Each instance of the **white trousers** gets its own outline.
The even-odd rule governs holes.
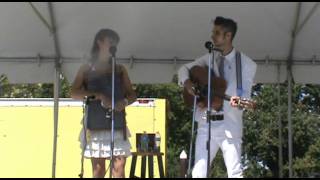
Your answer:
[[[213,123],[221,123],[219,122],[211,122],[211,131],[210,154],[210,165],[216,155],[217,151],[221,148],[229,179],[230,178],[242,178],[241,155],[241,145],[242,141],[241,138],[228,138],[223,136],[224,132],[219,132],[219,126],[212,127]],[[207,123],[198,125],[198,129],[195,147],[195,164],[193,168],[192,175],[193,178],[205,178],[207,174],[207,157],[208,153],[206,145],[208,138],[208,124]]]

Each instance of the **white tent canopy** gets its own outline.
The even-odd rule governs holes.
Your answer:
[[[62,71],[72,82],[79,67],[87,58],[92,45],[94,36],[100,28],[110,28],[115,30],[119,33],[121,40],[117,51],[118,63],[126,64],[133,83],[159,83],[170,82],[180,66],[206,53],[203,43],[210,39],[212,24],[211,20],[218,16],[233,18],[238,24],[238,31],[234,41],[235,47],[242,51],[259,64],[255,82],[270,83],[277,82],[277,64],[281,62],[280,81],[286,80],[286,63],[290,51],[291,37],[296,17],[297,3],[286,2],[282,3],[273,2],[267,3],[241,3],[221,2],[217,3],[175,2],[137,3],[117,2],[77,3],[55,2],[53,8],[56,24],[56,33],[61,54]],[[0,73],[8,75],[10,82],[16,83],[25,82],[53,82],[54,63],[55,51],[53,40],[53,35],[45,22],[51,26],[50,15],[47,2],[23,3],[2,2],[0,6],[0,23],[1,27],[0,36]],[[292,58],[293,64],[293,76],[296,83],[320,83],[317,75],[319,71],[320,39],[320,11],[316,10],[318,4],[310,2],[301,4],[301,12],[299,16],[298,27],[302,27],[297,36]]]
[[[181,65],[205,54],[204,42],[210,40],[213,19],[217,16],[224,16],[234,19],[238,24],[238,31],[234,41],[235,47],[256,61],[259,65],[254,82],[267,83],[280,83],[288,79],[288,105],[289,177],[292,177],[292,134],[291,111],[291,74],[295,83],[309,83],[320,84],[319,72],[320,40],[320,18],[319,3],[307,2],[282,3],[274,2],[267,3],[195,2],[166,2],[148,3],[106,2],[92,3],[38,2],[34,3],[26,2],[1,2],[0,7],[0,74],[7,75],[11,83],[54,82],[54,145],[52,177],[55,177],[55,167],[58,119],[59,89],[60,73],[62,73],[72,82],[80,65],[87,60],[95,33],[102,28],[110,28],[116,30],[119,34],[121,39],[117,54],[117,63],[121,63],[127,66],[131,80],[135,83],[161,83],[170,82],[173,76]],[[282,153],[280,142],[279,153]]]

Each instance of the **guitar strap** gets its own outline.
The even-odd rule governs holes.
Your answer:
[[[242,68],[241,57],[241,53],[238,51],[236,51],[236,70],[237,86],[237,96],[241,97],[243,93],[242,82]]]

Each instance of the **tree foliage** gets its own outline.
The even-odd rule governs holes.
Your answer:
[[[278,85],[258,84],[253,87],[252,96],[258,104],[256,111],[248,110],[244,112],[244,129],[242,151],[242,159],[245,177],[279,177],[278,155],[279,139],[278,135],[279,117],[282,125],[281,133],[282,137],[283,159],[284,169],[283,173],[286,178],[288,175],[288,118],[287,120],[288,108],[287,85],[285,82],[278,87]],[[293,167],[294,177],[315,177],[320,170],[320,90],[319,85],[294,85],[292,97],[292,110],[293,144]],[[182,88],[178,86],[176,77],[174,77],[173,82],[165,84],[139,84],[133,85],[138,97],[143,97],[166,98],[168,107],[167,121],[168,153],[167,155],[168,165],[167,173],[169,177],[179,177],[179,156],[183,149],[188,153],[191,134],[192,110],[184,105],[182,97]],[[53,98],[53,84],[46,83],[42,84],[10,84],[7,79],[1,76],[2,81],[0,93],[1,97],[10,98]],[[211,177],[227,177],[226,169],[223,159],[221,151],[219,151],[213,163]],[[60,97],[70,97],[70,85],[66,79],[62,78]],[[280,88],[280,106],[278,106],[278,88]]]

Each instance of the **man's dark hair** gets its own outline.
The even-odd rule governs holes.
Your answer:
[[[237,23],[231,19],[226,18],[219,16],[217,16],[214,21],[214,25],[217,25],[222,26],[226,33],[227,32],[231,32],[232,35],[231,40],[233,40],[237,31]]]

